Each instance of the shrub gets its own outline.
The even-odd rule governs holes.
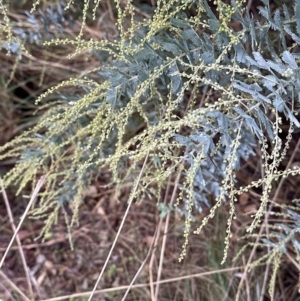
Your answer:
[[[249,237],[260,235],[260,244],[270,246],[270,252],[262,258],[274,263],[274,276],[288,241],[292,241],[295,251],[299,255],[299,243],[295,237],[299,222],[296,205],[288,209],[287,215],[295,222],[291,225],[274,225],[268,238],[254,231],[264,226],[260,223],[268,208],[272,186],[279,178],[299,174],[299,168],[280,170],[280,163],[285,159],[294,130],[300,126],[298,119],[300,85],[298,61],[300,57],[297,48],[300,44],[300,1],[296,1],[291,10],[286,5],[272,13],[268,0],[263,0],[259,9],[261,18],[257,23],[247,10],[242,8],[242,3],[232,1],[231,6],[216,0],[218,13],[214,13],[207,1],[159,1],[152,17],[143,21],[138,19],[132,2],[116,2],[118,17],[117,26],[120,37],[116,40],[84,40],[81,30],[76,39],[58,39],[47,41],[43,45],[73,45],[77,49],[71,56],[87,51],[99,59],[98,67],[81,77],[71,78],[48,90],[36,100],[37,104],[51,94],[55,94],[58,100],[40,119],[36,126],[0,148],[0,160],[6,158],[18,158],[16,165],[4,178],[5,186],[13,184],[18,186],[18,194],[29,183],[36,184],[37,175],[48,174],[39,199],[39,207],[32,210],[32,215],[38,218],[47,215],[47,223],[42,234],[47,233],[57,216],[59,206],[73,202],[74,213],[70,226],[76,221],[80,203],[87,188],[102,169],[109,169],[112,173],[111,184],[121,186],[125,183],[133,183],[129,203],[148,195],[160,203],[160,193],[170,178],[177,178],[179,185],[175,207],[185,216],[185,241],[180,259],[185,256],[188,239],[193,227],[193,215],[202,211],[204,206],[212,207],[194,233],[199,233],[226,201],[230,206],[223,263],[226,259],[231,233],[231,224],[235,216],[235,203],[239,195],[254,187],[261,189],[261,204],[248,229]],[[254,154],[257,146],[260,150],[263,164],[264,176],[244,187],[239,187],[234,174],[242,162]],[[7,19],[6,45],[10,45],[17,40],[11,32]],[[290,125],[285,140],[280,137],[283,119]],[[55,93],[68,86],[74,87],[75,95]],[[84,23],[91,4],[85,0],[82,18]],[[209,195],[214,197],[214,202],[210,201]],[[273,276],[270,294],[275,280]],[[108,62],[102,60],[109,57]]]

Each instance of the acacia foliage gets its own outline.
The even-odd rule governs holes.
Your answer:
[[[120,37],[116,40],[85,40],[81,30],[75,39],[55,39],[45,42],[43,46],[54,45],[73,45],[76,49],[72,56],[87,50],[99,59],[99,66],[84,76],[70,79],[51,88],[37,99],[37,104],[51,94],[55,94],[58,100],[41,118],[36,126],[0,148],[0,160],[7,158],[18,158],[16,165],[4,178],[5,185],[16,184],[19,192],[29,183],[35,184],[37,174],[48,174],[43,192],[40,194],[39,205],[32,213],[36,217],[48,216],[45,233],[56,219],[59,207],[67,203],[73,203],[75,222],[80,203],[87,188],[102,169],[107,167],[112,173],[112,184],[121,186],[125,183],[139,184],[132,197],[140,199],[147,195],[160,203],[160,193],[169,179],[179,176],[180,183],[175,206],[185,217],[184,243],[181,260],[185,254],[194,214],[200,213],[205,205],[211,207],[210,212],[194,232],[198,234],[225,201],[230,203],[230,214],[227,224],[227,236],[225,241],[224,260],[229,246],[231,222],[235,217],[235,202],[239,195],[253,187],[260,187],[262,194],[260,208],[254,216],[248,231],[253,232],[260,224],[268,204],[272,183],[281,176],[296,175],[300,170],[278,170],[279,164],[285,158],[294,130],[300,126],[298,119],[300,82],[298,62],[300,58],[297,48],[300,44],[300,1],[296,0],[292,8],[284,6],[272,13],[267,0],[263,0],[259,9],[261,20],[256,22],[248,11],[242,8],[242,3],[232,1],[231,6],[217,0],[218,15],[213,12],[208,2],[204,0],[173,1],[158,1],[152,18],[140,21],[136,16],[135,8],[130,0],[125,5],[115,2],[118,15],[117,26]],[[241,160],[247,160],[258,145],[262,156],[264,177],[245,187],[237,187],[234,172],[240,168]],[[272,248],[276,261],[282,254],[287,241],[292,240],[298,254],[299,244],[294,237],[300,222],[294,206],[289,212],[295,224],[277,244],[266,237],[263,242]],[[2,46],[15,45],[21,41],[12,30],[12,26],[7,18],[7,26],[2,29]],[[288,120],[289,129],[285,144],[280,137],[283,116]],[[56,92],[67,86],[73,86],[83,91],[73,95]],[[84,25],[88,10],[97,11],[89,1],[84,1],[82,20]],[[104,57],[111,57],[108,64],[100,60]],[[215,202],[211,204],[208,195],[213,195]],[[2,5],[2,13],[7,17],[7,12]],[[138,177],[144,161],[142,177]],[[71,1],[65,8],[71,7]]]

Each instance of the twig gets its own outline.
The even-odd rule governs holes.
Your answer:
[[[165,225],[163,236],[162,247],[160,256],[159,269],[158,267],[157,283],[158,283],[156,287],[155,294],[155,301],[157,301],[159,289],[159,285],[161,277],[162,268],[163,264],[164,254],[166,244],[168,228],[169,227],[170,213],[167,216],[166,220]],[[178,186],[181,175],[181,169],[178,173],[173,190],[171,198],[170,205],[172,206],[175,200]],[[180,165],[183,166],[183,165],[184,164]]]
[[[226,273],[232,271],[236,271],[244,267],[240,266],[238,267],[233,267],[219,270],[211,271],[189,275],[177,277],[161,280],[159,283],[162,284],[166,284],[183,280],[195,278],[201,277],[199,278],[205,277],[219,273]],[[84,297],[89,296],[91,292],[84,292],[82,293],[77,293],[48,299],[40,300],[41,301],[58,301],[75,298],[80,297]],[[128,289],[129,286],[118,286],[120,287],[116,287],[98,290],[93,293],[97,294],[113,292]],[[136,284],[131,286],[131,288],[138,288],[149,287],[151,283],[144,283],[142,284]],[[157,282],[153,282],[154,286],[158,284]],[[262,267],[262,264],[257,265]]]
[[[0,287],[3,291],[4,289],[4,294],[6,294],[6,296],[7,296],[9,300],[13,301],[17,301],[16,300],[12,295],[10,291],[8,290],[4,284],[0,282]]]
[[[22,247],[19,235],[16,235],[16,241],[18,246],[18,250],[20,255],[23,268],[25,272],[29,292],[34,301],[34,296],[31,282],[27,264],[23,249],[22,248]],[[13,214],[12,213],[8,199],[3,183],[1,176],[0,178],[0,186],[2,190],[2,193],[4,201],[7,211],[9,219],[13,232],[14,233],[18,232],[16,230],[16,228],[14,222]]]
[[[264,227],[260,227],[260,230],[256,239],[253,249],[252,249],[248,260],[239,284],[238,289],[236,296],[235,301],[240,301],[240,294],[243,283],[246,277],[246,276],[249,266],[251,263],[257,248],[259,237],[260,239]],[[296,153],[299,148],[300,144],[300,139],[299,139],[294,151],[287,165],[286,169],[290,169],[289,168],[293,161],[295,157]],[[277,188],[273,198],[273,201],[277,199],[278,196],[285,179],[286,178],[282,177]],[[272,209],[273,207],[273,203],[271,203],[270,207],[265,216],[264,221],[265,226],[268,222],[269,213]]]
[[[113,24],[115,23],[115,20],[113,12],[112,7],[109,0],[107,0],[106,3],[107,4],[110,18]]]
[[[150,255],[156,247],[154,244],[154,240],[152,240],[151,245],[150,245],[148,253],[146,257],[142,263],[139,269],[136,273],[128,287],[121,301],[124,301],[126,298],[130,290],[133,286],[133,284],[144,267],[147,261],[150,256]],[[156,234],[155,232],[154,237],[156,237],[158,231],[157,230],[159,229],[156,229]]]
[[[153,276],[153,268],[155,256],[155,250],[152,254],[149,265],[149,279],[151,296],[151,300],[154,301],[155,301],[155,296]],[[157,247],[160,236],[160,230],[162,226],[163,219],[160,217],[158,225],[156,229],[156,235],[153,240],[154,241],[154,245]],[[163,201],[164,206],[166,205],[170,187],[171,186],[170,179],[171,178],[169,178],[165,193],[164,202]]]
[[[4,273],[0,270],[0,274],[11,287],[14,291],[15,291],[26,301],[31,301],[31,300],[27,298],[25,294],[21,291],[20,290]]]
[[[29,211],[31,206],[35,200],[38,193],[45,181],[46,177],[46,174],[39,179],[39,180],[35,188],[31,198],[25,210],[24,214],[23,214],[16,230],[5,252],[1,260],[0,265],[0,270],[10,249],[25,219]]]
[[[298,270],[299,271],[300,271],[300,267],[299,263],[289,254],[287,253],[285,254],[294,265]]]
[[[245,280],[246,287],[247,299],[249,301],[251,301],[251,298],[249,284],[249,280],[247,277]],[[245,264],[245,259],[243,255],[243,264]]]
[[[247,9],[250,10],[252,5],[252,0],[249,0],[247,4]]]
[[[149,151],[148,151],[146,156],[141,170],[139,175],[135,186],[132,192],[130,199],[129,199],[127,208],[125,212],[119,228],[110,250],[103,267],[99,276],[89,297],[88,301],[91,301],[99,283],[103,275],[116,244],[124,225],[126,219],[133,201],[135,194],[136,191],[139,184],[146,165],[149,155]]]
[[[269,273],[270,268],[270,264],[268,261],[265,271],[264,278],[262,287],[259,299],[259,301],[263,301],[265,292],[266,290]],[[268,223],[265,224],[266,232],[267,236],[269,236],[269,230]],[[265,176],[264,171],[262,167],[261,172],[261,174],[262,180]],[[260,166],[263,166],[263,163],[261,157],[261,153],[260,155]],[[267,249],[268,254],[270,251],[270,247],[268,244]]]

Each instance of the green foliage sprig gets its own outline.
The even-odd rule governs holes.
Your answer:
[[[145,193],[159,200],[160,193],[169,178],[181,173],[181,183],[176,206],[185,216],[185,241],[180,259],[185,256],[194,214],[203,210],[203,206],[211,206],[210,213],[204,219],[195,233],[199,233],[225,201],[229,201],[230,207],[223,262],[226,258],[231,234],[231,224],[235,216],[235,203],[239,195],[253,187],[261,187],[262,193],[261,204],[248,230],[251,234],[259,226],[268,205],[272,184],[279,177],[298,174],[299,170],[279,171],[280,162],[285,158],[294,129],[300,125],[298,120],[300,84],[298,63],[300,58],[297,48],[300,44],[300,1],[296,1],[293,10],[289,10],[286,6],[272,14],[267,0],[263,0],[259,9],[262,19],[256,24],[248,11],[241,8],[241,4],[233,1],[230,8],[218,0],[219,16],[215,15],[207,1],[158,1],[151,20],[137,21],[132,3],[128,1],[124,8],[117,1],[119,40],[83,41],[81,32],[76,39],[52,40],[44,45],[69,44],[77,46],[75,55],[88,49],[99,57],[104,54],[111,57],[110,63],[95,68],[90,74],[65,81],[40,96],[37,103],[66,86],[72,86],[82,89],[82,94],[69,97],[58,97],[60,101],[43,116],[35,127],[0,148],[0,160],[7,158],[18,158],[16,166],[4,178],[5,185],[16,184],[20,191],[29,183],[35,183],[37,174],[49,173],[44,189],[40,195],[39,206],[31,214],[36,217],[49,216],[44,231],[48,231],[57,214],[57,206],[73,202],[74,216],[71,225],[75,221],[84,192],[98,173],[105,167],[112,172],[112,184],[135,183],[143,159],[148,156],[143,177],[134,196],[141,199]],[[245,187],[236,187],[235,171],[240,168],[241,160],[247,160],[257,146],[261,149],[265,177]],[[291,123],[285,144],[280,137],[283,116]],[[237,31],[230,27],[229,20],[238,23],[241,29]],[[89,7],[89,1],[84,2],[83,22]],[[207,197],[212,194],[216,202],[211,203]],[[276,252],[275,263],[282,252]],[[129,20],[130,26],[124,27],[125,20]]]

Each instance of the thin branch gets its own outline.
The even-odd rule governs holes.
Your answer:
[[[189,279],[201,277],[200,278],[220,273],[226,273],[232,271],[236,271],[244,267],[240,266],[238,267],[233,267],[219,270],[211,271],[200,273],[189,275],[171,278],[159,281],[160,284],[166,284],[170,283],[184,280]],[[41,300],[39,301],[58,301],[75,298],[78,297],[83,297],[90,296],[91,292],[85,292],[81,293],[78,293],[64,296],[47,299]],[[108,288],[95,291],[94,290],[94,294],[98,294],[105,293],[114,292],[122,290],[128,289],[129,286],[120,286],[118,287]],[[145,284],[140,284],[132,285],[131,288],[138,288],[149,287],[151,283],[143,283]],[[153,282],[154,286],[155,285],[159,284],[157,282]],[[259,266],[263,265],[264,264],[260,264]]]
[[[155,256],[155,249],[153,253],[152,251],[152,254],[149,265],[149,278],[150,284],[151,300],[154,301],[155,301],[155,296],[153,276],[153,268]],[[160,230],[162,227],[163,218],[161,217],[160,217],[158,225],[156,229],[156,235],[153,239],[155,247],[156,246],[158,245],[158,242],[160,238],[160,234],[161,232]],[[165,193],[164,201],[163,203],[165,207],[166,205],[168,196],[171,184],[170,182],[170,178],[169,178]]]
[[[130,198],[128,202],[128,205],[123,217],[123,218],[117,233],[110,250],[103,267],[99,276],[89,297],[88,301],[91,301],[99,283],[103,275],[116,244],[124,225],[126,219],[133,201],[136,192],[139,184],[146,165],[149,155],[149,151],[148,151],[141,170],[139,175],[137,181]]]
[[[29,271],[24,253],[21,243],[19,235],[16,235],[16,241],[18,246],[18,250],[20,255],[23,268],[25,272],[29,292],[34,301],[34,295],[30,278]],[[10,206],[9,202],[3,183],[1,176],[0,178],[0,186],[2,190],[2,194],[7,211],[9,219],[13,232],[13,233],[17,233],[12,212]]]
[[[260,230],[257,236],[254,247],[251,251],[246,267],[244,269],[243,275],[241,278],[236,296],[235,301],[240,301],[240,295],[243,284],[250,265],[255,254],[257,246],[258,246],[258,242],[264,230],[264,227],[260,227]],[[268,223],[269,213],[270,213],[273,207],[273,203],[277,198],[284,182],[285,181],[285,177],[281,177],[281,179],[275,193],[269,209],[266,214],[263,222],[266,226]],[[300,139],[299,139],[297,144],[291,157],[285,169],[289,169],[291,165],[300,146]]]
[[[126,298],[130,290],[133,286],[133,284],[144,267],[150,256],[156,247],[154,244],[154,239],[153,239],[149,248],[149,249],[148,253],[146,257],[142,263],[139,269],[136,273],[128,287],[121,301],[124,301]],[[156,232],[154,235],[154,237],[156,237],[158,228],[157,227]]]
[[[0,265],[0,269],[1,269],[7,255],[23,223],[31,207],[31,206],[35,200],[37,195],[44,183],[46,178],[46,174],[39,179],[39,180],[35,188],[31,198],[25,210],[24,214],[23,214],[16,230],[5,252],[1,260]]]
[[[8,278],[0,269],[0,274],[2,278],[4,278],[5,281],[9,284],[12,289],[16,292],[26,301],[31,301],[31,300],[27,298],[25,294]]]
[[[164,231],[163,236],[162,248],[161,250],[159,266],[158,271],[157,280],[156,282],[158,283],[156,287],[155,294],[155,301],[159,300],[158,299],[159,285],[161,277],[163,261],[164,257],[165,245],[166,247],[167,234],[169,225],[170,215],[170,211],[166,219]],[[173,190],[171,199],[170,204],[172,206],[176,198],[177,189],[179,185],[179,181],[181,176],[181,169],[178,173]],[[181,168],[183,165],[182,163]]]

